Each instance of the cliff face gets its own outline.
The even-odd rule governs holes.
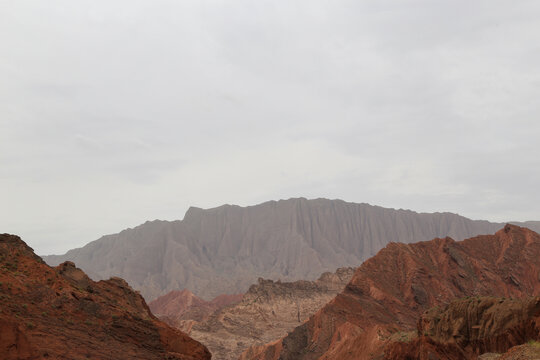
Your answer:
[[[341,268],[333,273],[323,273],[317,281],[307,281],[285,282],[259,279],[257,284],[251,286],[241,302],[223,307],[201,321],[195,318],[193,314],[182,310],[182,306],[176,306],[177,312],[182,312],[182,321],[173,321],[172,324],[189,333],[189,335],[208,346],[214,358],[222,360],[236,360],[242,352],[250,346],[263,344],[267,342],[279,339],[307,319],[340,292],[350,280],[354,272],[354,268]],[[174,315],[174,306],[166,306],[170,311],[167,316],[159,317],[166,321],[179,317]],[[158,299],[165,299],[167,296]]]
[[[174,290],[187,289],[207,301],[222,293],[243,293],[260,277],[291,282],[300,279],[315,280],[319,274],[345,266],[355,267],[374,255],[390,241],[406,243],[448,236],[459,240],[480,234],[491,234],[504,225],[483,221],[475,221],[450,213],[425,214],[406,210],[397,210],[362,204],[349,203],[339,200],[325,200],[290,199],[270,202],[248,207],[226,206],[206,210],[190,208],[182,221],[155,221],[105,237],[60,256],[47,256],[43,259],[52,266],[65,261],[74,261],[95,280],[118,276],[124,278],[149,301]]]
[[[385,352],[385,360],[399,360],[412,359],[427,360],[431,359],[450,360],[473,359],[484,353],[483,359],[498,358],[497,353],[504,352],[513,347],[525,344],[540,339],[540,297],[519,299],[512,299],[488,297],[474,297],[455,300],[446,306],[433,308],[423,314],[419,320],[417,338],[408,342],[398,342],[389,346]],[[524,355],[521,359],[528,359]],[[509,354],[516,351],[512,350]]]
[[[170,327],[153,316],[141,295],[133,291],[125,281],[119,278],[96,282],[87,277],[85,273],[70,262],[66,262],[55,268],[48,267],[18,236],[3,234],[0,238],[0,352],[2,359],[33,359],[50,358],[75,359],[86,358],[113,359],[147,359],[210,360],[210,354],[206,348],[180,331]]]
[[[375,256],[361,265],[343,292],[338,295],[304,324],[298,327],[280,341],[262,347],[249,349],[241,359],[352,359],[384,359],[384,349],[397,341],[408,341],[415,337],[417,319],[427,309],[449,303],[454,299],[469,296],[491,296],[520,298],[540,295],[540,235],[527,229],[508,225],[494,235],[479,236],[460,242],[447,238],[412,244],[390,244]]]

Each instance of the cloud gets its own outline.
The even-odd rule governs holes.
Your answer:
[[[540,74],[538,41],[540,6],[534,2],[478,1],[434,2],[421,0],[274,2],[204,0],[172,1],[54,1],[1,2],[0,7],[0,40],[5,50],[0,58],[0,196],[9,206],[0,211],[1,230],[21,234],[40,253],[61,252],[101,236],[154,218],[179,219],[190,205],[208,207],[228,203],[248,205],[267,200],[299,196],[336,198],[421,211],[454,211],[466,216],[500,221],[539,219],[540,207],[530,200],[540,198],[538,160]]]

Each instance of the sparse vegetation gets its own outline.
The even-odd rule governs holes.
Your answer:
[[[535,340],[529,340],[528,343],[528,345],[538,348],[540,348],[540,342]]]
[[[390,336],[390,340],[406,343],[408,343],[418,336],[416,331],[398,331]]]
[[[12,272],[17,270],[18,266],[17,262],[12,263],[10,262],[5,262],[2,267],[7,270]]]

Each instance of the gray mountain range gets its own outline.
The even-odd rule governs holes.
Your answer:
[[[95,280],[118,276],[124,278],[149,301],[170,291],[187,288],[201,298],[210,299],[220,294],[245,292],[260,277],[277,280],[290,281],[301,279],[314,280],[324,272],[347,266],[358,266],[390,242],[414,242],[449,236],[457,241],[481,234],[492,234],[505,224],[470,219],[451,213],[419,213],[408,210],[398,210],[337,200],[294,198],[245,207],[226,205],[206,210],[190,207],[182,221],[150,221],[134,228],[124,230],[117,234],[107,235],[80,248],[71,250],[63,255],[52,255],[42,257],[49,265],[56,265],[67,260],[73,261]],[[540,222],[515,223],[540,232]]]

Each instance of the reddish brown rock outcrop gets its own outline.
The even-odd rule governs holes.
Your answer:
[[[172,326],[180,328],[187,322],[192,321],[200,322],[206,320],[214,312],[226,306],[240,302],[244,295],[242,294],[224,294],[217,297],[210,301],[206,301],[196,296],[190,290],[185,289],[181,291],[173,291],[149,303],[149,307],[152,313]]]
[[[302,325],[298,327],[279,342],[255,349],[251,349],[242,355],[242,359],[280,359],[285,360],[330,359],[355,360],[384,358],[385,347],[400,340],[409,339],[411,332],[416,333],[416,321],[424,311],[432,307],[449,303],[454,299],[469,296],[525,297],[540,295],[540,235],[527,229],[511,225],[507,225],[494,235],[480,236],[459,242],[447,238],[412,244],[391,244],[360,266],[344,291]]]
[[[18,236],[3,234],[0,238],[0,351],[1,359],[81,359],[85,358],[102,359],[149,359],[208,360],[211,356],[205,347],[182,332],[163,323],[152,315],[141,295],[133,291],[125,281],[119,278],[95,282],[90,279],[71,262],[64,263],[55,268],[48,267]]]
[[[470,297],[456,300],[445,306],[433,308],[423,314],[419,320],[417,338],[407,342],[397,342],[388,346],[385,352],[385,360],[404,360],[408,359],[429,360],[450,360],[475,359],[480,355],[486,353],[503,353],[511,348],[525,343],[531,340],[540,340],[540,297],[519,299],[514,299],[487,297]],[[489,358],[488,354],[482,358]]]

